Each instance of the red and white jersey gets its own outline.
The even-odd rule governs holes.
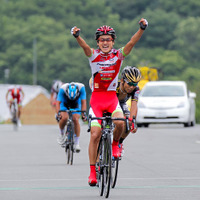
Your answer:
[[[112,49],[110,53],[109,54],[105,54],[98,49],[96,50],[92,49],[92,53],[90,57],[88,58],[89,60],[90,65],[92,73],[92,91],[96,92],[109,91],[116,91],[116,89],[118,81],[118,77],[122,63],[125,57],[125,55],[123,52],[123,48],[122,48],[118,50]]]
[[[12,88],[9,88],[8,91],[12,97],[12,99],[17,99],[17,103],[19,104],[20,103],[22,99],[21,100],[22,94],[22,88],[20,87],[16,87]]]

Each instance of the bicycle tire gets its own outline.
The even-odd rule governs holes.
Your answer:
[[[71,138],[71,157],[70,164],[73,165],[74,151],[75,153],[74,142],[74,133],[75,135],[74,129],[74,125],[72,120],[71,125],[71,132],[70,130]]]
[[[74,135],[72,132],[71,139],[71,149],[70,147],[71,155],[70,164],[73,165],[74,151]]]
[[[104,195],[106,199],[107,197],[108,199],[110,190],[111,182],[111,172],[112,168],[111,170],[112,165],[111,167],[112,161],[112,157],[111,140],[110,135],[107,135],[105,142],[104,151],[105,152],[104,157],[105,161],[104,159],[105,166],[103,171],[104,179]]]
[[[69,138],[68,136],[66,148],[67,158],[67,164],[69,164],[73,165],[73,161],[74,147],[74,137],[73,126],[72,124],[68,124]]]
[[[12,119],[14,131],[17,131],[18,129],[18,116],[16,115],[18,115],[16,106],[14,103],[13,107],[14,106],[13,110],[13,114]]]
[[[117,180],[118,170],[119,162],[119,158],[115,158],[117,159],[113,158],[112,161],[112,175],[111,173],[112,177],[111,182],[111,187],[114,188],[116,184]]]
[[[67,165],[68,163],[68,154],[69,144],[67,143],[66,142],[65,151],[67,158]]]
[[[104,155],[103,154],[104,152],[102,151],[103,149],[104,144],[102,138],[99,143],[98,151],[97,152],[97,156],[99,160],[97,167],[97,184],[99,188],[99,192],[100,196],[103,196],[104,188],[104,183],[103,168],[103,159],[102,159]]]
[[[71,144],[68,144],[67,155],[67,164],[71,163],[70,162],[71,154]]]

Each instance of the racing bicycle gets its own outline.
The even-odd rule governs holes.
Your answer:
[[[14,126],[14,130],[17,130],[18,128],[18,119],[19,121],[18,116],[18,108],[17,99],[14,99],[11,103],[11,108],[12,122]]]
[[[63,147],[65,147],[65,151],[67,156],[67,164],[69,164],[73,165],[74,151],[75,153],[74,140],[75,134],[74,127],[74,123],[72,119],[73,119],[73,113],[77,112],[81,112],[86,113],[86,111],[77,110],[71,109],[68,110],[63,111],[66,112],[67,112],[69,116],[69,118],[66,124],[67,129],[66,127],[65,138],[65,144],[64,142]]]
[[[96,166],[97,185],[99,188],[100,197],[101,195],[102,197],[104,193],[105,198],[109,197],[110,188],[113,184],[114,180],[116,184],[118,166],[114,165],[116,159],[112,158],[112,140],[114,127],[113,120],[120,120],[125,121],[126,125],[126,132],[130,131],[129,130],[129,121],[128,117],[124,118],[119,118],[111,117],[111,113],[104,113],[103,117],[93,117],[90,115],[88,119],[88,125],[89,127],[88,132],[90,131],[91,125],[91,121],[96,119],[97,120],[102,120],[101,127],[101,132],[102,132],[97,151]],[[112,173],[112,168],[114,168],[113,172]]]

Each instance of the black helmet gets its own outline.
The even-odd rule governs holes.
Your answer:
[[[122,74],[122,78],[127,81],[130,82],[134,82],[136,83],[140,81],[141,79],[141,73],[139,69],[135,67],[129,66],[127,66],[123,69]]]

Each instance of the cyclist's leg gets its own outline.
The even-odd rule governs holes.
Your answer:
[[[74,129],[76,130],[74,130],[77,137],[81,136],[80,135],[80,125],[79,120],[80,118],[80,114],[74,113],[73,115]]]
[[[109,106],[107,111],[111,113],[112,113],[112,117],[123,118],[124,116],[123,117],[123,112],[120,105],[117,97],[115,93],[114,95],[110,96],[109,102]],[[113,134],[113,139],[117,141],[119,141],[120,138],[124,128],[124,122],[119,120],[114,120],[115,128]]]
[[[20,119],[21,113],[21,108],[22,108],[19,104],[18,107],[18,119]]]
[[[65,112],[67,109],[61,102],[60,107],[61,113],[60,111],[61,118],[59,122],[60,133],[59,137],[57,141],[58,141],[58,143],[62,145],[65,141],[65,135],[64,131],[65,131],[64,129],[67,121],[69,117],[67,112]]]
[[[77,111],[76,113],[73,113],[74,130],[75,134],[76,134],[74,138],[75,145],[75,149],[77,153],[80,152],[81,149],[79,144],[80,132],[80,122],[79,124],[80,115]]]
[[[88,182],[90,186],[95,186],[97,182],[96,175],[96,171],[95,167],[97,155],[97,150],[99,142],[101,135],[101,126],[97,120],[93,120],[91,124],[91,132],[89,145],[88,154],[89,152],[90,169],[90,173],[89,180]],[[95,115],[92,109],[93,108],[90,108],[89,113],[93,117],[95,117]],[[99,118],[99,115],[98,116]]]
[[[118,120],[114,121],[115,125],[115,128],[113,132],[113,136],[112,151],[114,157],[117,158],[121,156],[120,154],[121,154],[120,150],[119,149],[119,141],[124,130],[124,122],[122,121],[116,121]],[[122,118],[123,118],[123,113],[119,111],[113,113],[113,117]]]
[[[19,120],[22,112],[22,102],[19,100],[17,100],[18,108],[18,118]]]
[[[63,111],[60,112],[61,118],[59,122],[59,128],[62,130],[64,130],[64,128],[69,117],[68,118],[68,113],[66,112],[61,112]]]
[[[74,112],[72,113],[73,117],[74,127],[75,130],[74,130],[76,134],[77,137],[80,137],[80,125],[79,121],[81,113],[82,112]],[[73,109],[76,110],[81,110],[81,99],[78,99],[77,104],[77,108]]]
[[[124,117],[127,117],[125,116],[130,117],[130,112],[128,108],[128,105],[125,103],[120,103],[120,105],[123,111]],[[127,133],[126,131],[126,127],[124,123],[124,130],[119,141],[120,144],[124,142],[122,141],[129,135],[130,131]]]
[[[115,158],[120,157],[119,146],[118,147],[119,141],[119,140],[124,129],[124,122],[122,121],[114,120],[115,128],[113,132],[113,140],[112,147],[113,155]],[[107,111],[111,113],[112,113],[112,117],[116,117],[123,118],[123,112],[121,108],[117,97],[116,94],[111,94],[108,101],[109,101],[109,106]]]
[[[9,104],[9,109],[11,114],[13,114],[12,106],[13,104],[14,99],[10,99]]]
[[[18,116],[17,114],[18,118],[17,122],[19,127],[21,127],[22,126],[20,118],[22,110],[22,105],[20,101],[18,105],[17,103],[18,109],[18,114],[17,112]]]
[[[119,141],[119,140],[121,136],[124,131],[124,121],[120,121],[116,120],[114,121],[115,127],[115,128],[113,132],[113,140],[118,141]],[[113,117],[119,118],[123,118],[124,116],[122,112],[123,111],[119,111],[118,110],[114,111],[114,112],[112,116]]]

